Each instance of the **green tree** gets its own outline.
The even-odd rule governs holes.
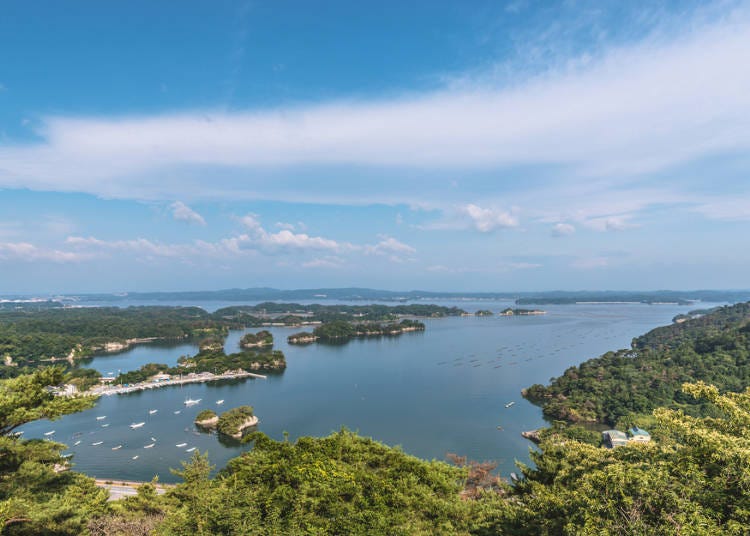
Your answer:
[[[0,526],[4,534],[81,534],[89,517],[106,511],[107,492],[96,487],[92,479],[66,470],[67,460],[60,455],[65,445],[36,439],[22,440],[13,432],[17,427],[37,419],[56,419],[64,415],[92,407],[95,401],[93,397],[57,397],[47,388],[61,384],[66,378],[60,367],[38,369],[31,375],[0,381]]]

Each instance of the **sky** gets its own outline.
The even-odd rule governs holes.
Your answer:
[[[750,246],[750,2],[560,0],[360,2],[244,1],[123,2],[3,0],[0,12],[0,293],[62,293],[269,287],[300,288],[360,286],[395,290],[498,291],[528,290],[749,288]]]

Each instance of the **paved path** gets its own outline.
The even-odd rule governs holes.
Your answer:
[[[137,493],[137,487],[145,483],[145,482],[97,479],[95,481],[97,486],[108,490],[110,495],[109,500],[111,501],[118,500],[130,496],[135,496]],[[164,494],[172,485],[157,484],[156,487],[157,494]]]

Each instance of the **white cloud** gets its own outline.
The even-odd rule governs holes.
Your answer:
[[[569,61],[566,66],[504,86],[476,82],[405,97],[366,101],[344,101],[232,113],[195,110],[172,114],[132,117],[46,117],[37,133],[43,141],[0,148],[0,187],[82,191],[103,195],[148,198],[168,198],[209,195],[204,184],[186,184],[180,173],[163,173],[170,170],[211,169],[210,196],[260,195],[277,198],[301,194],[298,188],[283,188],[268,180],[265,171],[303,166],[368,166],[430,170],[463,169],[486,170],[527,164],[557,166],[569,177],[636,175],[666,169],[709,156],[750,152],[750,69],[743,69],[750,46],[750,19],[746,10],[737,10],[709,26],[693,27],[670,40],[655,38],[590,56],[590,61]],[[327,190],[312,181],[303,193],[330,199],[353,195],[364,179],[329,185]],[[246,174],[237,172],[250,169],[259,173]]]
[[[30,243],[24,242],[0,242],[0,261],[20,261],[24,262],[41,261],[51,261],[60,263],[71,262],[77,262],[88,258],[85,254],[81,254],[73,252],[42,248]]]
[[[205,226],[207,221],[198,213],[182,202],[180,201],[176,201],[169,206],[172,211],[172,217],[176,220],[197,224]]]
[[[483,208],[474,204],[469,204],[459,208],[461,212],[470,219],[472,227],[481,232],[489,232],[501,228],[517,227],[519,223],[518,219],[514,211],[508,212],[503,210],[491,208]]]
[[[561,222],[554,225],[552,229],[553,236],[566,236],[575,233],[575,227],[570,224]]]
[[[640,226],[629,221],[630,216],[611,216],[609,217],[593,218],[583,221],[583,225],[595,230],[603,232],[612,231],[620,231],[638,227]]]
[[[352,249],[352,245],[344,242],[340,243],[334,240],[321,237],[310,236],[305,233],[295,233],[287,228],[272,234],[262,227],[256,214],[248,214],[240,219],[241,223],[248,228],[250,234],[245,236],[247,243],[265,250],[318,250],[341,251]]]
[[[281,222],[277,222],[273,225],[278,228],[286,230],[293,231],[295,230],[295,225],[291,223]]]
[[[163,244],[143,238],[124,240],[105,241],[94,237],[69,236],[65,241],[67,245],[77,249],[99,254],[107,252],[118,251],[123,251],[138,254],[156,257],[168,257],[172,258],[183,257],[188,257],[198,252],[197,246],[187,244]]]
[[[303,262],[302,265],[305,268],[341,268],[344,263],[343,259],[336,257],[329,256],[329,257],[320,258],[316,258],[309,261]]]
[[[411,260],[416,253],[416,249],[392,237],[385,235],[379,235],[380,240],[377,244],[363,246],[366,254],[373,255],[387,256],[393,262],[401,263],[407,260]]]

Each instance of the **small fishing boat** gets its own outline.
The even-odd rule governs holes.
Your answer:
[[[186,449],[186,452],[193,452],[196,448],[197,447],[192,447],[188,449]]]
[[[102,425],[101,426],[105,428],[109,426],[111,424],[107,423]]]
[[[196,399],[186,398],[184,402],[185,407],[186,406],[190,406],[195,405],[201,402],[202,399]]]
[[[146,445],[142,448],[146,449],[153,448],[155,445],[155,443],[151,443],[151,444]]]
[[[174,411],[174,414],[180,414],[181,412],[181,410],[178,410]]]
[[[505,404],[505,408],[509,408],[513,406],[515,403],[516,402],[513,401],[509,402]]]
[[[186,446],[188,444],[186,443],[181,443],[174,445],[178,448],[182,448]]]
[[[157,409],[156,409],[149,410],[148,414],[152,415],[158,412],[158,410]]]
[[[155,439],[157,438],[152,437],[150,439],[154,442],[158,441]]]
[[[139,457],[140,456],[136,455],[131,458],[134,460],[135,460],[139,458]]]
[[[117,445],[119,446],[112,447],[111,451],[112,450],[118,450],[122,448],[122,445]]]
[[[81,440],[77,440],[73,445],[74,446],[76,446],[80,444],[81,442]]]
[[[103,441],[100,441],[92,443],[92,446],[97,446],[103,444]]]
[[[136,429],[141,427],[145,425],[145,422],[141,422],[137,423],[133,423],[130,425],[131,429]]]
[[[224,399],[219,399],[221,400],[217,400],[216,403],[218,405],[220,405],[224,403]]]
[[[97,415],[96,420],[101,420],[106,419],[106,416],[98,416]]]
[[[50,436],[54,434],[55,434],[55,430],[50,431],[46,432],[42,435],[46,436]]]

